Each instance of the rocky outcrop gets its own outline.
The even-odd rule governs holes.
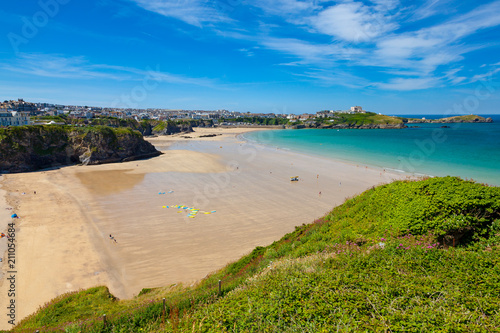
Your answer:
[[[149,142],[145,141],[140,133],[129,128],[112,128],[103,126],[83,127],[44,125],[46,126],[30,126],[14,127],[6,129],[0,129],[0,172],[21,172],[32,171],[44,168],[81,163],[85,165],[118,162],[155,156],[161,154]]]
[[[88,120],[78,119],[61,119],[68,125],[101,126],[105,126],[114,128],[127,127],[139,131],[143,136],[160,135],[168,135],[180,133],[188,133],[193,132],[193,127],[209,127],[213,126],[213,121],[209,120],[164,120],[166,121],[158,120],[144,120],[138,121],[134,119],[122,119],[111,117],[101,117]]]
[[[314,124],[296,125],[286,127],[292,129],[313,128],[324,129],[395,129],[408,128],[404,123],[390,124],[357,124],[343,123],[341,124]]]
[[[466,115],[464,116],[459,116],[449,117],[437,119],[417,119],[411,118],[405,119],[403,120],[409,124],[414,123],[492,123],[493,121],[491,117],[485,118],[480,116],[474,115]]]
[[[176,123],[169,121],[165,121],[167,122],[162,122],[152,128],[152,134],[157,135],[170,135],[180,133],[187,133],[194,132],[190,123]]]

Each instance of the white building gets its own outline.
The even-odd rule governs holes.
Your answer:
[[[353,112],[365,113],[365,112],[362,108],[361,106],[354,106],[349,109]]]
[[[0,109],[0,126],[17,126],[30,125],[31,123],[29,115],[29,113],[27,112],[10,111],[5,109]]]

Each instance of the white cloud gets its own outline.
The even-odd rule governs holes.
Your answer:
[[[470,81],[473,82],[481,81],[486,80],[492,80],[492,79],[496,74],[500,72],[500,63],[497,63],[490,66],[488,67],[492,68],[485,73],[479,74],[474,75],[471,79]]]
[[[284,16],[293,14],[297,14],[302,15],[306,12],[311,10],[315,8],[317,1],[313,0],[307,0],[303,1],[295,0],[276,0],[272,1],[266,0],[256,0],[251,3],[251,5],[260,8],[267,14],[273,15]]]
[[[242,49],[237,50],[243,53],[244,54],[249,57],[252,57],[256,54],[250,49],[244,48],[240,48]]]
[[[282,53],[288,58],[281,63],[302,74],[326,82],[335,82],[333,73],[346,64],[351,67],[343,71],[364,72],[367,77],[385,82],[371,84],[380,88],[402,90],[423,89],[445,83],[457,84],[466,81],[465,75],[446,75],[446,71],[462,61],[469,51],[492,46],[481,41],[474,45],[463,40],[483,29],[500,25],[500,0],[479,6],[467,13],[456,14],[449,0],[423,0],[417,5],[409,7],[397,0],[342,0],[334,2],[323,0],[256,0],[249,2],[239,0],[228,2],[234,7],[245,6],[249,17],[256,13],[255,7],[261,10],[250,25],[209,25],[218,35],[245,41],[250,44],[237,48],[248,56],[257,56],[251,48],[257,45]],[[131,0],[144,8],[166,16],[175,18],[196,26],[219,22],[235,22],[224,13],[231,13],[214,7],[217,1],[199,0]],[[456,16],[437,24],[428,20],[414,23],[419,20],[444,13],[449,15],[452,11]]]
[[[159,68],[143,69],[103,64],[92,64],[83,57],[65,57],[60,55],[38,54],[22,54],[17,60],[15,64],[4,64],[0,69],[8,71],[43,77],[69,79],[105,79],[123,81],[140,81],[149,76],[153,79],[159,82],[194,85],[214,87],[216,83],[212,80],[207,78],[194,78],[163,72]]]
[[[345,71],[337,69],[333,70],[313,69],[301,74],[295,74],[298,76],[307,78],[312,79],[324,85],[329,86],[343,86],[356,89],[365,88],[371,84],[367,79],[357,76]]]
[[[386,16],[388,7],[383,7],[384,11],[378,11],[376,6],[366,6],[359,2],[337,4],[322,11],[318,15],[309,18],[312,26],[316,28],[318,32],[332,36],[348,42],[362,42],[369,41],[389,31],[395,30],[398,26],[391,20],[390,16]]]
[[[462,39],[476,33],[482,29],[495,26],[500,24],[500,18],[497,14],[500,9],[500,0],[492,3],[478,7],[470,12],[440,24],[414,31],[382,37],[377,43],[373,56],[362,60],[363,65],[369,64],[382,67],[391,67],[403,68],[418,72],[423,76],[427,76],[436,70],[440,66],[445,66],[463,60],[465,53],[489,46],[485,44],[471,45],[465,46],[460,43]],[[464,79],[455,79],[451,82],[460,82]]]
[[[167,17],[171,17],[177,19],[194,26],[201,27],[204,23],[225,22],[230,20],[225,14],[213,7],[211,2],[203,0],[131,0],[144,9],[154,12]]]
[[[406,59],[422,53],[422,50],[427,50],[436,46],[442,41],[438,39],[427,39],[409,35],[402,35],[388,38],[382,40],[377,44],[378,48],[377,53],[380,57],[387,58],[391,58],[391,60],[398,59]]]
[[[451,79],[451,83],[455,85],[456,85],[466,80],[468,78],[464,77],[455,77]]]
[[[358,54],[362,51],[339,44],[317,44],[293,38],[279,38],[267,37],[258,40],[260,44],[270,49],[283,52],[296,57],[300,58],[302,63],[313,64],[317,65],[320,64],[331,67],[336,60],[343,60],[348,59],[354,55]]]
[[[31,54],[22,54],[17,60],[16,64],[4,64],[1,69],[5,70],[43,77],[75,79],[94,79],[101,78],[117,80],[130,79],[129,76],[118,75],[104,71],[98,71],[86,61],[84,57],[71,57],[67,58],[59,55]]]
[[[375,86],[382,89],[391,90],[405,91],[416,90],[420,90],[434,87],[439,85],[439,80],[435,78],[395,78],[386,83],[377,83]]]
[[[450,0],[428,0],[421,4],[417,4],[412,10],[412,14],[410,20],[416,21],[420,20],[440,14],[447,14],[449,6],[448,8]]]

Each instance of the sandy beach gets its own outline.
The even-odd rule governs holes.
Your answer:
[[[311,222],[327,213],[335,206],[373,186],[408,176],[375,169],[258,145],[243,141],[237,135],[253,129],[206,129],[172,136],[147,139],[165,154],[151,159],[124,163],[90,166],[72,166],[54,170],[0,176],[0,232],[4,232],[13,211],[21,217],[16,220],[16,323],[59,294],[104,284],[119,298],[130,298],[138,294],[142,288],[158,287],[180,282],[189,284],[201,279],[211,272],[251,251],[254,247],[268,245],[299,225]],[[5,309],[8,303],[7,286],[4,276],[0,282],[0,307]],[[193,217],[188,217],[188,210],[171,207],[181,205],[201,210]],[[0,329],[10,329],[6,316],[1,316]],[[300,182],[290,182],[290,176],[300,176]],[[4,237],[0,242],[1,256],[6,242]]]

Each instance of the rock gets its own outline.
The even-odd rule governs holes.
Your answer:
[[[82,164],[87,165],[118,162],[134,159],[156,156],[160,154],[149,142],[145,141],[140,133],[129,128],[112,128],[103,126],[89,127],[77,127],[48,125],[16,127],[0,130],[0,172],[21,172],[32,171],[61,165]]]

